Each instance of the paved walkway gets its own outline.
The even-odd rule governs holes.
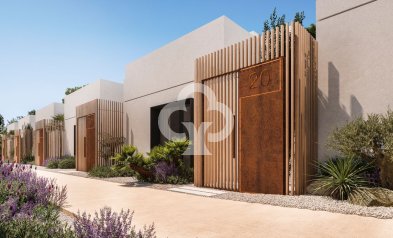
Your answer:
[[[209,198],[142,187],[127,187],[120,184],[44,171],[36,171],[41,176],[56,178],[59,185],[67,185],[68,191],[68,201],[69,205],[66,209],[75,213],[79,210],[92,213],[105,206],[109,206],[118,211],[124,208],[134,210],[134,224],[138,227],[154,222],[156,227],[158,237],[226,237],[313,237],[352,237],[357,238],[386,237],[393,237],[393,220],[385,220],[359,216],[338,214],[320,211],[313,211],[301,209],[277,207],[268,205],[247,203]]]

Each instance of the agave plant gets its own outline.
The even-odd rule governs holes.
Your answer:
[[[364,162],[358,159],[351,157],[346,158],[332,159],[322,162],[318,164],[319,174],[315,180],[314,178],[312,193],[316,195],[321,195],[330,196],[335,199],[344,200],[348,199],[351,193],[358,190],[368,186],[368,181],[365,175],[366,172],[373,168],[372,164]]]

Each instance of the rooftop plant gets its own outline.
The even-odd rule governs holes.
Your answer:
[[[62,121],[63,123],[64,119],[64,114],[57,114],[55,115],[51,118],[55,121]]]

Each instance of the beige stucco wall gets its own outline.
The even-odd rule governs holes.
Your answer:
[[[22,129],[29,124],[31,125],[34,130],[35,126],[35,115],[28,115],[19,120],[17,126],[18,124],[17,128],[20,130]]]
[[[324,159],[333,152],[325,149],[326,138],[335,127],[359,116],[365,116],[370,113],[382,113],[387,111],[389,105],[393,107],[393,98],[392,94],[393,84],[393,49],[391,45],[393,41],[393,32],[391,28],[393,20],[393,0],[385,0],[369,1],[363,0],[317,0],[317,39],[319,43],[319,129],[319,159]]]
[[[7,130],[7,132],[9,132],[13,130],[14,131],[18,129],[18,122],[13,122],[15,123],[12,123],[6,126]]]
[[[149,54],[127,65],[124,86],[125,133],[128,143],[136,145],[141,152],[146,152],[150,150],[150,108],[159,105],[177,100],[177,94],[183,87],[191,83],[194,79],[195,58],[219,49],[249,37],[251,34],[226,17],[221,17],[195,30]]]
[[[106,80],[98,80],[94,82],[65,97],[64,109],[65,125],[65,153],[73,155],[74,149],[74,127],[76,124],[76,107],[87,102],[91,101],[95,99],[103,99],[117,101],[123,101],[123,84]]]
[[[36,111],[35,120],[37,122],[44,119],[50,119],[54,116],[60,114],[64,114],[64,104],[60,103],[52,103],[40,109],[39,109]]]

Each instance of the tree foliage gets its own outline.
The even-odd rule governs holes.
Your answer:
[[[0,134],[3,134],[5,131],[5,123],[4,118],[0,113]]]
[[[36,115],[36,110],[30,110],[32,111],[28,111],[28,115]]]
[[[21,118],[22,120],[23,116],[17,116],[17,117],[10,119],[12,120],[7,120],[7,124],[9,125],[13,123],[18,122]]]
[[[77,86],[69,88],[68,87],[65,91],[65,95],[69,95],[76,91],[77,91],[82,88],[86,86],[87,85],[83,85],[81,86]],[[64,102],[64,97],[62,100],[63,104]]]
[[[85,85],[81,86],[76,86],[71,88],[67,88],[65,92],[65,95],[68,95],[84,87]]]
[[[280,16],[277,15],[277,10],[275,7],[269,18],[269,20],[266,20],[264,23],[264,31],[269,31],[267,30],[273,29],[284,24],[285,24],[285,14]]]
[[[64,121],[64,114],[57,114],[51,118],[54,120],[55,121]]]
[[[277,10],[275,7],[274,9],[269,18],[270,19],[265,20],[264,23],[264,32],[268,31],[284,24],[285,24],[285,18],[286,20],[285,14],[278,16]],[[300,11],[302,12],[296,12],[293,21],[298,22],[303,26],[303,22],[306,17],[304,11]],[[305,29],[315,38],[316,38],[316,26],[315,24],[311,24]]]
[[[328,147],[337,151],[342,155],[346,157],[356,157],[368,161],[375,162],[379,168],[381,181],[383,186],[389,188],[393,188],[393,111],[389,109],[386,114],[370,114],[367,119],[358,118],[339,128],[336,128],[330,136],[328,140]]]
[[[314,24],[310,24],[310,26],[306,28],[309,33],[315,38],[316,38],[316,25]]]
[[[303,24],[303,20],[304,22],[305,16],[304,11],[300,12],[296,12],[294,17],[294,21],[297,22],[299,22],[302,26]]]

